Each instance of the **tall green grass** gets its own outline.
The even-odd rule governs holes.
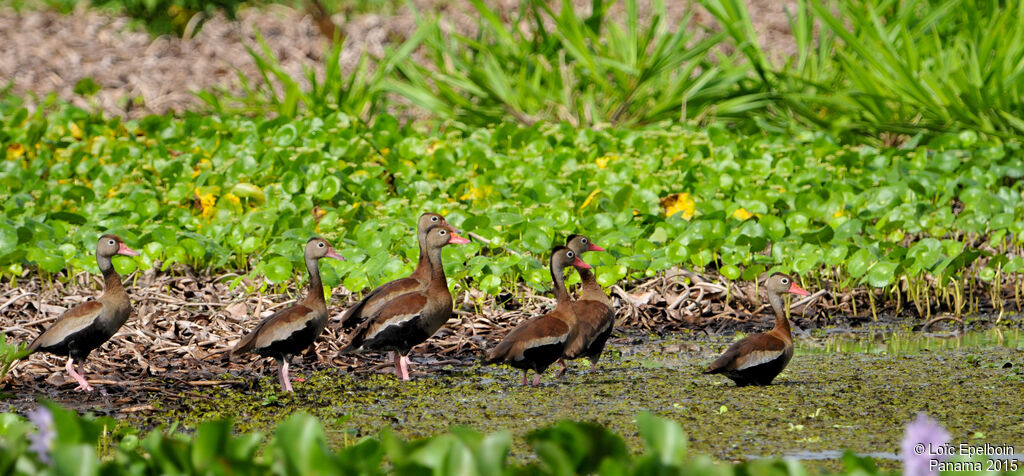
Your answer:
[[[262,74],[257,80],[240,75],[243,94],[200,93],[219,112],[269,113],[290,117],[305,113],[323,116],[340,111],[368,120],[386,108],[406,107],[393,96],[401,96],[417,110],[416,116],[476,126],[503,123],[566,122],[574,126],[640,126],[665,121],[728,120],[789,128],[809,126],[843,134],[869,135],[935,133],[970,130],[1001,137],[1024,137],[1024,0],[862,0],[798,1],[790,22],[798,53],[776,64],[759,42],[744,0],[702,0],[698,2],[718,20],[721,29],[704,32],[692,26],[692,10],[677,24],[669,24],[662,0],[642,10],[636,0],[621,0],[621,13],[611,14],[613,2],[592,0],[590,14],[580,16],[570,0],[554,4],[540,0],[527,0],[510,19],[480,0],[471,0],[478,21],[472,37],[452,32],[439,16],[418,12],[420,27],[385,57],[372,60],[366,57],[353,72],[343,72],[338,60],[342,45],[336,42],[326,54],[325,75],[310,71],[294,79],[281,66],[265,43],[250,51]]]
[[[667,25],[663,1],[655,1],[649,16],[640,15],[636,0],[624,1],[625,15],[620,19],[609,17],[607,2],[593,0],[590,16],[579,16],[569,0],[562,1],[558,10],[539,0],[525,2],[512,22],[504,21],[480,0],[472,0],[478,18],[478,33],[472,37],[444,31],[440,18],[423,16],[416,38],[421,41],[429,61],[425,64],[408,62],[397,65],[398,77],[389,81],[387,87],[438,117],[478,126],[510,120],[528,124],[541,120],[564,121],[574,125],[635,125],[660,121],[739,116],[764,105],[763,97],[754,90],[745,66],[736,65],[733,57],[713,52],[726,36],[722,33],[700,35],[688,27],[692,12],[678,25]]]
[[[1024,89],[1024,2],[987,0],[849,0],[824,2],[800,0],[790,22],[799,53],[779,68],[767,63],[762,49],[758,46],[741,0],[702,0],[709,10],[719,19],[755,68],[772,72],[763,78],[765,88],[771,92],[783,121],[792,119],[813,125],[873,133],[943,132],[968,129],[998,136],[1019,136],[1024,134],[1024,103],[1020,100]]]

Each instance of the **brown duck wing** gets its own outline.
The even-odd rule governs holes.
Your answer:
[[[484,362],[490,364],[508,360],[522,360],[525,352],[531,348],[560,343],[564,345],[572,336],[572,329],[554,311],[544,315],[524,322],[511,331],[488,355]]]
[[[564,354],[565,358],[574,359],[580,357],[603,332],[607,331],[609,326],[614,325],[614,314],[613,310],[601,302],[590,300],[580,300],[573,303],[573,309],[578,320],[578,329],[574,339],[568,344]]]
[[[411,276],[386,283],[374,289],[355,305],[344,313],[341,322],[342,327],[346,329],[355,328],[365,322],[368,316],[371,316],[390,300],[402,295],[419,290],[422,284]]]
[[[54,324],[40,335],[29,345],[28,350],[33,352],[41,348],[45,348],[57,345],[69,337],[91,326],[95,325],[103,310],[103,303],[99,301],[88,301],[73,307],[61,315]]]
[[[377,312],[367,318],[353,333],[348,345],[340,352],[344,353],[359,350],[364,346],[387,333],[412,331],[416,326],[417,321],[422,318],[429,297],[423,291],[405,293],[390,300],[379,308]]]
[[[771,333],[763,333],[744,338],[730,346],[719,358],[714,361],[704,373],[718,373],[728,370],[741,370],[775,360],[784,354],[786,350],[786,343]]]
[[[266,318],[251,332],[243,337],[231,352],[233,356],[268,347],[276,342],[285,341],[308,326],[310,321],[318,317],[318,313],[302,304],[298,304],[277,312]]]

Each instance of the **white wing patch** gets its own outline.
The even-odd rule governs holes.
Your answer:
[[[773,361],[782,357],[785,352],[784,350],[776,350],[772,351],[768,350],[760,350],[751,352],[745,356],[743,364],[735,368],[735,370],[742,370],[764,364]]]
[[[397,315],[390,318],[383,322],[381,326],[371,333],[366,336],[365,340],[371,339],[381,332],[390,327],[401,325],[401,324],[417,318],[421,316],[421,313],[417,312],[417,313]]]
[[[523,345],[523,352],[529,349],[542,346],[563,343],[567,340],[568,334],[564,334],[557,336],[550,336],[532,339]]]

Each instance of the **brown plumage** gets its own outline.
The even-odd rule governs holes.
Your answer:
[[[279,365],[279,380],[284,391],[293,392],[288,371],[290,357],[311,346],[327,324],[327,311],[323,288],[318,266],[318,260],[326,257],[340,260],[344,260],[325,239],[314,237],[307,242],[304,248],[305,263],[309,274],[309,289],[306,297],[302,302],[279,311],[260,322],[254,330],[242,338],[231,351],[232,356],[248,353],[254,353],[264,357],[274,357]]]
[[[342,329],[353,329],[365,322],[366,318],[377,312],[381,306],[395,298],[404,294],[424,289],[430,281],[431,269],[426,246],[426,234],[432,227],[441,226],[450,233],[457,234],[458,230],[448,224],[443,216],[430,212],[421,214],[418,220],[417,231],[417,240],[419,247],[419,259],[416,268],[410,276],[398,279],[381,285],[374,289],[355,305],[345,312],[341,320]]]
[[[749,336],[734,343],[703,372],[707,374],[721,373],[734,381],[739,386],[754,385],[768,385],[788,364],[793,354],[793,345],[790,326],[785,314],[781,294],[790,293],[801,295],[810,295],[807,291],[799,287],[791,277],[780,273],[771,276],[764,285],[776,317],[774,328],[768,332]]]
[[[556,301],[556,307],[548,313],[522,323],[505,336],[502,340],[488,355],[484,361],[485,364],[506,363],[523,371],[523,385],[527,385],[527,371],[532,370],[537,372],[532,384],[537,387],[542,373],[563,354],[576,335],[578,321],[564,283],[564,269],[569,266],[586,269],[590,266],[582,261],[573,250],[559,246],[552,250],[550,265]]]
[[[120,276],[114,269],[111,258],[115,255],[135,256],[139,254],[125,245],[122,239],[115,235],[105,234],[98,239],[96,256],[99,268],[104,277],[104,293],[98,300],[81,303],[62,314],[53,325],[31,342],[28,347],[29,352],[46,352],[67,357],[66,370],[79,383],[75,390],[93,391],[93,389],[84,377],[84,371],[75,372],[74,360],[84,361],[91,352],[112,337],[127,320],[131,313],[129,298],[123,287]]]
[[[561,367],[555,377],[562,377],[567,369],[565,361],[581,358],[587,358],[594,368],[599,360],[607,341],[613,331],[615,315],[611,300],[597,281],[593,270],[576,268],[581,280],[579,297],[571,304],[579,322],[575,340],[570,342],[560,361]],[[583,235],[576,234],[568,236],[566,246],[580,256],[589,251],[606,251]]]
[[[372,314],[365,305],[362,311],[365,320],[350,335],[348,343],[339,353],[391,351],[397,375],[401,380],[409,380],[407,355],[411,348],[427,340],[450,318],[452,311],[452,298],[448,288],[442,261],[442,248],[449,244],[470,243],[454,232],[450,226],[442,224],[430,227],[426,234],[424,243],[430,274],[426,285],[408,292],[396,295],[388,292],[388,298],[374,305]]]

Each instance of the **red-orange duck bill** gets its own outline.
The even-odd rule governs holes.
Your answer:
[[[605,251],[605,249],[591,242],[588,251]]]
[[[451,237],[449,241],[450,244],[464,244],[469,243],[471,241],[459,235],[454,231],[451,233]]]
[[[117,254],[127,256],[138,256],[139,254],[138,252],[128,247],[125,243],[121,242],[118,249]]]
[[[811,294],[807,291],[798,286],[794,281],[791,285],[790,289],[787,291],[790,293],[805,296],[807,296]]]
[[[577,268],[585,269],[589,269],[592,267],[583,261],[578,257],[576,257],[573,263],[573,266]]]
[[[348,261],[343,256],[336,252],[336,250],[332,247],[328,247],[328,252],[324,255],[327,257],[343,261]]]

